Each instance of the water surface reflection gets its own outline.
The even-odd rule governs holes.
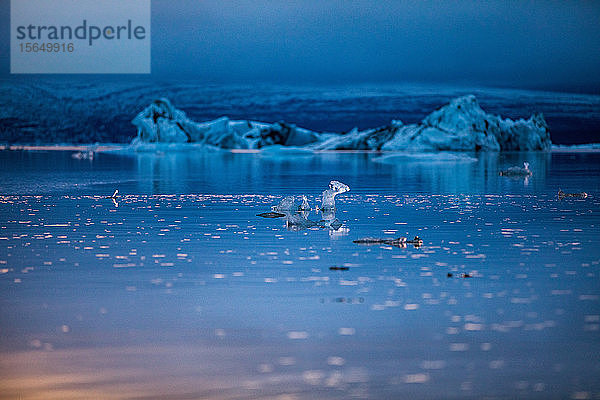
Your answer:
[[[429,398],[454,397],[595,398],[600,392],[598,381],[600,343],[599,238],[600,216],[600,160],[596,154],[494,154],[455,164],[408,161],[389,163],[373,162],[374,154],[327,154],[284,160],[249,154],[144,154],[125,157],[102,153],[88,161],[54,153],[26,154],[0,151],[0,157],[16,166],[12,171],[1,171],[0,222],[0,398],[353,398]],[[304,194],[313,205],[331,178],[347,183],[352,190],[337,197],[335,212],[311,214],[305,220],[340,221],[342,228],[288,230],[284,220],[257,217],[289,194]],[[401,236],[422,238],[423,246],[397,247],[384,242],[360,247],[352,241],[367,237],[394,239]],[[527,160],[533,173],[528,183],[499,176],[497,171]],[[558,185],[567,193],[587,191],[588,198],[557,198]],[[118,208],[109,196],[119,188]]]

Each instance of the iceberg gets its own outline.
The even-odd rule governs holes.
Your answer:
[[[135,117],[132,122],[137,128],[137,135],[131,145],[138,146],[148,143],[192,143],[224,149],[259,149],[275,146],[309,150],[366,150],[434,152],[443,151],[494,151],[549,150],[552,145],[547,124],[542,114],[534,114],[528,119],[519,119],[515,121],[485,112],[479,105],[474,95],[459,97],[428,115],[419,123],[406,125],[401,120],[392,120],[389,125],[360,131],[356,128],[346,133],[315,132],[283,122],[269,123],[246,120],[231,120],[225,116],[212,121],[198,123],[189,119],[183,111],[177,109],[165,98],[155,100]],[[299,150],[294,150],[292,154],[299,154]],[[286,154],[278,149],[278,154]]]
[[[542,114],[535,114],[527,120],[520,119],[515,121],[487,113],[481,108],[474,95],[467,95],[453,100],[448,104],[431,113],[419,124],[396,127],[392,126],[396,131],[392,139],[383,144],[381,150],[444,151],[505,151],[528,150],[549,150],[551,146],[550,132]]]

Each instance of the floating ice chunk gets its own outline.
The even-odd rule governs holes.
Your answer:
[[[558,198],[561,200],[565,198],[566,197],[571,197],[575,198],[584,199],[588,197],[588,195],[586,192],[570,193],[566,193],[559,189],[558,194]]]
[[[272,206],[272,211],[276,212],[287,211],[296,211],[294,196],[287,196],[282,199],[278,205],[274,206]]]
[[[332,180],[329,184],[329,189],[325,190],[322,194],[322,202],[321,209],[328,210],[335,209],[335,196],[339,194],[344,193],[350,190],[348,186],[338,181]]]
[[[282,199],[278,205],[271,207],[272,212],[286,212],[305,211],[309,211],[311,209],[306,196],[302,194],[302,203],[299,207],[295,205],[295,200],[294,196],[287,196]]]
[[[304,195],[302,195],[302,204],[297,208],[301,211],[308,211],[311,209],[306,196]]]
[[[79,151],[81,152],[76,152],[71,155],[73,159],[89,160],[93,160],[94,158],[94,151]]]
[[[529,169],[529,164],[528,162],[524,162],[524,167],[521,167],[523,168],[517,166],[511,167],[506,170],[498,172],[500,173],[498,174],[502,176],[515,177],[527,177],[532,175],[532,171],[530,170]]]
[[[363,245],[386,245],[400,247],[405,248],[407,244],[413,244],[417,248],[423,244],[423,240],[416,235],[414,238],[410,240],[405,237],[399,237],[394,239],[384,238],[370,238],[370,237],[358,239],[352,242]]]

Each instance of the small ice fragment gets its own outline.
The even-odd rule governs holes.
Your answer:
[[[287,196],[282,199],[278,205],[274,206],[272,206],[272,211],[276,212],[279,211],[295,211],[294,206],[295,208],[294,203],[295,201],[293,196]]]
[[[309,205],[307,197],[304,195],[302,195],[302,203],[298,208],[299,211],[309,211],[310,209],[310,205]]]
[[[350,190],[348,186],[338,181],[332,180],[329,184],[329,189],[325,190],[322,194],[322,202],[321,209],[335,209],[335,196],[341,193],[344,193]]]
[[[566,193],[559,189],[558,194],[558,198],[561,200],[565,198],[566,197],[571,197],[584,199],[588,197],[588,195],[586,192],[572,193]]]

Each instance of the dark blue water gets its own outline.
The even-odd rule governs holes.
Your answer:
[[[207,153],[97,154],[93,160],[76,160],[67,152],[2,152],[0,179],[0,398],[381,398],[594,398],[600,394],[600,290],[598,285],[600,262],[600,153],[520,153],[468,155],[477,160],[438,158],[382,158],[381,154],[334,153],[282,158],[257,154]],[[306,194],[312,206],[332,178],[350,185],[351,191],[338,196],[335,215],[343,224],[341,229],[287,229],[284,220],[256,217],[288,194]],[[390,238],[417,235],[424,240],[421,247],[361,246],[352,241],[364,237]],[[500,169],[528,161],[534,175],[526,180],[497,176]],[[589,197],[557,199],[557,190],[588,193]],[[116,202],[105,197],[118,188],[121,195]],[[323,216],[313,210],[308,217],[316,221]]]

